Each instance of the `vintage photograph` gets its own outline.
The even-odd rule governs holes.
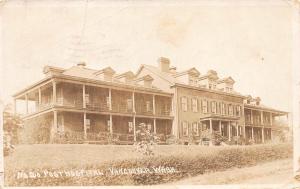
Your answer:
[[[220,1],[127,1],[85,0],[63,1],[12,0],[0,2],[1,31],[0,98],[2,109],[3,160],[1,173],[4,187],[73,186],[135,186],[232,185],[248,186],[255,185],[284,188],[300,182],[299,126],[295,127],[295,122],[294,89],[295,36],[300,25],[294,23],[299,17],[297,1],[276,0],[272,1]]]

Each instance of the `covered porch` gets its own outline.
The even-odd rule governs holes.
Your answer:
[[[52,143],[87,143],[110,144],[133,144],[136,140],[136,132],[140,124],[145,124],[151,132],[157,135],[163,144],[166,140],[168,135],[171,135],[172,127],[172,120],[140,117],[129,115],[107,114],[91,113],[83,112],[53,111],[53,116],[50,116],[53,131],[51,139]]]
[[[214,118],[205,118],[207,119],[202,119],[200,120],[202,127],[201,131],[202,130],[208,130],[212,133],[214,132],[218,132],[223,136],[229,139],[227,140],[230,141],[235,137],[239,137],[244,136],[244,131],[243,126],[239,124],[239,120],[233,120]]]

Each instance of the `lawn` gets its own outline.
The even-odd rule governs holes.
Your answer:
[[[5,178],[5,182],[6,186],[44,186],[93,185],[132,185],[159,184],[177,181],[188,177],[208,174],[214,172],[227,170],[233,168],[237,168],[253,166],[262,163],[292,157],[292,144],[273,144],[246,146],[230,146],[210,147],[191,145],[192,146],[176,145],[158,145],[154,147],[154,156],[145,156],[135,151],[134,146],[108,145],[68,144],[48,144],[46,145],[23,145],[17,146],[15,152],[9,156],[4,158]],[[59,177],[52,177],[46,176],[17,179],[20,172],[24,172],[28,174],[34,170],[42,174],[45,170],[53,172],[64,172]],[[92,170],[100,170],[104,174],[96,176],[68,176],[65,171]],[[115,175],[111,173],[111,168],[115,168],[119,170],[126,169],[127,173],[122,171]],[[155,172],[156,168],[165,167],[162,171]],[[137,170],[141,168],[142,172]],[[172,170],[169,173],[167,169]]]
[[[36,144],[34,145],[22,145],[16,146],[15,152],[11,155],[5,158],[5,165],[11,167],[12,166],[20,169],[25,168],[32,168],[51,167],[55,168],[76,166],[77,167],[84,167],[88,165],[102,164],[105,162],[115,161],[127,159],[135,159],[144,158],[144,156],[136,152],[133,145],[101,145],[79,144]],[[192,146],[174,145],[158,145],[153,148],[155,156],[175,156],[190,155],[190,156],[202,154],[210,155],[221,149],[221,147]]]

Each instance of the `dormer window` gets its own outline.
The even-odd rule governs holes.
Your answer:
[[[233,84],[236,82],[230,77],[226,77],[228,78],[221,79],[217,81],[218,87],[218,89],[223,89],[223,91],[230,93],[233,91]]]
[[[118,74],[120,75],[115,76],[116,79],[124,83],[131,83],[133,80],[135,76],[133,72],[129,71],[122,74]]]
[[[115,71],[110,67],[106,67],[108,68],[105,68],[101,70],[94,73],[96,76],[97,77],[100,79],[107,81],[112,81],[113,76],[115,73]]]
[[[198,82],[196,77],[194,77],[190,76],[189,79],[189,85],[196,86],[197,86]]]
[[[154,79],[149,75],[146,75],[146,76],[139,78],[135,80],[136,83],[144,85],[146,87],[152,87],[152,83]]]
[[[198,86],[199,81],[198,83],[200,73],[196,68],[192,68],[188,70],[183,72],[177,73],[173,76],[178,80],[183,83],[194,86]]]

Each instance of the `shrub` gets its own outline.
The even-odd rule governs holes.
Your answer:
[[[180,143],[179,139],[177,139],[175,135],[168,135],[166,140],[166,144],[179,144]]]
[[[142,123],[141,124],[140,123],[136,132],[136,140],[138,141],[133,144],[136,146],[136,150],[144,155],[150,156],[148,155],[154,155],[153,149],[153,145],[157,144],[159,138],[155,136],[156,135],[151,132],[150,128],[147,127],[146,124]]]

